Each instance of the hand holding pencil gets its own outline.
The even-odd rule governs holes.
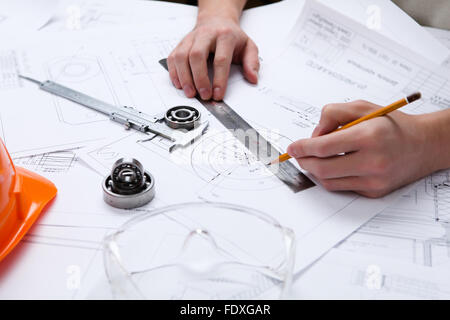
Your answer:
[[[290,145],[288,149],[288,156],[295,158],[301,167],[311,173],[326,189],[334,191],[354,191],[368,197],[380,197],[392,191],[429,173],[434,164],[431,155],[435,147],[427,144],[432,131],[424,115],[411,115],[395,110],[420,98],[420,94],[416,93],[385,108],[365,101],[357,101],[349,103],[328,105],[324,107],[319,124],[314,131],[311,138],[297,141]]]
[[[399,100],[385,107],[375,111],[369,114],[351,122],[340,127],[335,130],[335,132],[348,128],[365,121],[378,117],[383,116],[404,106],[417,100],[421,98],[421,92],[417,92],[412,94],[405,98]],[[276,159],[275,159],[268,164],[271,165],[278,163],[281,163],[291,158],[291,156],[287,153],[281,155]]]

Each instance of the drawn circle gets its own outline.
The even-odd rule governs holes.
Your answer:
[[[233,190],[252,191],[265,190],[279,187],[283,184],[266,168],[264,163],[258,161],[256,156],[227,131],[203,138],[200,143],[195,146],[191,154],[191,166],[196,175],[201,179],[217,188]],[[278,150],[282,150],[293,141],[292,140],[280,134],[271,134],[271,144]]]
[[[80,57],[66,57],[49,63],[48,69],[52,80],[62,82],[62,83],[69,82],[83,82],[95,77],[101,72],[101,67],[99,63],[96,59],[92,58]]]
[[[63,76],[72,77],[78,77],[86,75],[89,71],[90,67],[89,65],[78,62],[72,62],[74,63],[69,63],[64,66],[61,72],[65,75]]]

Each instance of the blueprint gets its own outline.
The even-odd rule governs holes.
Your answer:
[[[292,294],[299,299],[379,299],[384,300],[388,299],[447,300],[450,295],[450,285],[448,273],[437,273],[433,269],[422,266],[411,267],[409,263],[386,257],[362,253],[354,254],[333,249],[295,282]]]
[[[419,182],[416,187],[407,194],[403,196],[394,204],[390,206],[361,228],[338,247],[339,249],[354,252],[364,252],[400,259],[413,264],[436,268],[436,272],[440,270],[448,272],[450,265],[450,180],[450,171],[441,171],[433,174]]]
[[[122,105],[133,106],[148,114],[160,113],[170,105],[162,91],[172,89],[157,63],[160,58],[166,57],[179,40],[179,36],[173,36],[173,25],[169,22],[165,34],[148,34],[144,29],[140,33],[133,29],[134,38],[128,39],[127,32],[123,31],[124,42],[119,43],[112,41],[102,44],[95,40],[103,37],[105,32],[96,30],[89,34],[77,34],[67,39],[62,33],[53,36],[45,34],[25,45],[18,45],[13,49],[0,52],[0,61],[5,67],[0,70],[0,95],[5,106],[0,111],[0,124],[3,139],[12,155],[16,157],[80,147],[105,138],[109,138],[111,134],[124,134],[124,128],[109,120],[107,116],[99,114],[89,109],[42,91],[34,84],[17,78],[18,72],[42,80],[49,79],[114,105]],[[161,28],[165,25],[156,22],[149,25],[149,29],[156,24]],[[20,116],[21,126],[15,125]],[[179,20],[177,25],[183,25],[183,20]],[[61,44],[55,49],[55,43]]]
[[[150,21],[163,18],[174,23],[181,17],[190,18],[194,22],[198,11],[194,6],[174,4],[162,1],[112,0],[78,0],[74,1],[60,0],[58,8],[50,21],[40,30],[45,32],[52,31],[66,31],[89,30],[108,27],[109,28],[121,27],[133,24],[146,24]],[[430,59],[439,64],[450,55],[450,51],[446,50],[441,43],[432,37],[410,17],[389,0],[348,0],[344,1],[320,0],[321,2],[366,26]],[[274,48],[278,47],[295,22],[304,4],[305,0],[284,0],[280,2],[246,10],[241,17],[241,25],[243,29],[257,44],[260,50],[260,55],[267,58]],[[185,28],[184,35],[192,28]],[[266,23],[269,18],[273,23]]]
[[[296,295],[303,298],[345,298],[384,299],[388,298],[399,299],[449,299],[450,293],[448,285],[450,261],[450,170],[444,170],[433,174],[419,181],[412,190],[367,223],[323,258],[309,271],[297,281],[295,287]],[[426,29],[444,44],[450,48],[450,31],[428,28]],[[443,63],[444,67],[449,68],[448,61]]]
[[[422,99],[402,109],[403,111],[416,114],[441,110],[450,106],[450,83],[448,73],[439,65],[434,64],[397,44],[339,14],[317,2],[308,1],[298,21],[282,54],[262,70],[259,84],[256,88],[242,80],[232,83],[225,99],[232,106],[245,118],[267,127],[278,130],[280,134],[294,140],[309,137],[318,120],[321,108],[328,103],[349,101],[363,99],[382,105],[386,105],[416,91],[422,91]],[[280,114],[275,118],[268,118],[266,114]],[[267,112],[259,112],[263,107]],[[321,92],[320,95],[310,93]]]
[[[59,5],[56,9],[52,18],[40,31],[49,32],[55,31],[62,32],[69,32],[85,30],[120,27],[135,24],[146,24],[150,21],[155,20],[160,20],[163,16],[165,20],[176,24],[177,18],[184,17],[190,17],[195,20],[197,12],[197,8],[193,6],[177,4],[163,1],[120,0],[60,0]]]
[[[123,216],[118,212],[110,213],[99,197],[94,198],[88,196],[100,193],[96,188],[110,168],[114,157],[125,155],[136,157],[155,175],[158,193],[151,205],[157,206],[190,200],[229,202],[243,204],[271,214],[281,223],[293,229],[298,237],[297,269],[301,270],[389,204],[396,194],[383,199],[369,200],[350,193],[328,193],[319,186],[293,195],[259,162],[195,101],[187,99],[170,85],[167,74],[157,63],[159,57],[166,55],[177,39],[163,39],[159,36],[137,34],[127,46],[121,43],[120,50],[116,47],[99,49],[103,55],[92,56],[89,43],[81,46],[75,41],[49,57],[45,56],[44,71],[25,70],[27,74],[40,74],[59,81],[71,87],[82,86],[93,78],[97,78],[94,85],[82,87],[89,93],[112,103],[118,100],[121,104],[139,106],[145,113],[159,112],[170,106],[187,104],[195,106],[202,110],[203,118],[210,120],[210,129],[205,136],[188,148],[168,154],[164,147],[165,141],[159,138],[150,139],[138,133],[130,136],[126,134],[112,139],[110,133],[121,129],[83,108],[83,117],[76,111],[71,113],[70,109],[79,110],[80,106],[71,104],[38,91],[32,84],[26,85],[25,90],[35,93],[36,100],[45,98],[48,109],[46,118],[57,117],[61,126],[67,127],[66,131],[78,145],[83,136],[91,139],[106,132],[109,136],[108,141],[80,155],[83,160],[103,174],[97,178],[86,176],[93,188],[85,188],[87,202],[91,203],[88,215],[75,198],[69,207],[63,200],[60,211],[66,213],[46,215],[46,223],[52,224],[84,226],[99,223],[103,226],[117,226]],[[281,150],[285,150],[289,143],[303,135],[302,130],[308,135],[317,122],[321,104],[310,97],[292,97],[286,89],[264,84],[255,89],[258,94],[250,107],[238,111],[256,128]],[[62,194],[72,194],[77,191],[76,177],[60,183]],[[9,141],[17,136],[8,134],[9,128],[3,128],[8,147],[14,149],[14,144]],[[53,136],[34,140],[34,145],[63,137]],[[277,130],[290,121],[295,132]],[[266,106],[264,113],[253,111],[252,106]],[[274,117],[258,116],[275,113],[280,115],[275,122],[269,121]],[[348,21],[355,30],[360,30],[361,26]],[[323,43],[319,42],[310,48],[321,49]],[[299,23],[309,18],[307,10]],[[230,104],[238,109],[242,102]],[[345,91],[356,96],[360,91]],[[230,98],[237,88],[232,85]],[[367,86],[360,80],[356,86]],[[114,82],[118,80],[121,85],[115,87]],[[283,199],[280,211],[280,202],[273,199]],[[30,62],[27,66],[40,65]],[[18,112],[13,108],[7,112]],[[56,200],[55,213],[59,205]],[[85,175],[77,174],[78,178]]]
[[[52,180],[58,188],[57,198],[41,216],[35,228],[30,231],[14,252],[3,261],[0,270],[0,276],[7,280],[0,282],[0,298],[48,298],[69,299],[92,298],[112,298],[110,286],[105,274],[103,260],[104,240],[105,236],[113,232],[121,225],[138,214],[149,212],[153,209],[162,207],[171,203],[163,203],[161,199],[170,199],[161,195],[175,196],[164,190],[165,181],[161,180],[157,182],[158,191],[157,196],[149,205],[128,211],[114,209],[105,204],[101,196],[101,175],[94,174],[77,159],[77,151],[66,151],[25,158],[15,159],[16,165],[30,169]],[[168,247],[172,238],[178,244],[173,234],[166,234],[168,229],[181,231],[172,227],[174,222],[162,216],[166,227],[160,229],[163,242],[148,246],[147,250],[161,250]],[[257,298],[273,287],[274,283],[262,278],[258,283],[258,292],[252,291],[241,292],[243,298]],[[186,227],[189,223],[192,228],[205,224],[208,216],[200,222],[190,221],[181,221]],[[266,252],[271,243],[266,246],[257,246],[253,252]],[[23,293],[23,289],[19,284],[27,278],[27,291]],[[176,202],[193,201],[192,197],[184,201],[178,194]],[[218,230],[229,230],[221,224]],[[205,294],[203,298],[214,298]],[[214,232],[213,228],[208,231]]]
[[[16,165],[26,167],[52,180],[58,188],[58,196],[17,249],[0,266],[0,296],[7,298],[75,298],[96,297],[102,286],[108,292],[103,270],[102,239],[136,214],[175,203],[198,201],[236,203],[261,210],[295,231],[298,246],[296,272],[304,269],[338,243],[330,255],[300,276],[294,291],[294,297],[318,297],[325,291],[335,298],[344,292],[346,297],[377,297],[436,298],[446,297],[449,291],[447,282],[439,283],[439,277],[448,277],[449,172],[438,172],[413,186],[383,199],[368,200],[351,193],[328,193],[319,186],[294,194],[287,188],[196,101],[188,99],[170,85],[167,73],[156,62],[166,56],[182,36],[171,29],[174,23],[150,23],[138,31],[133,26],[115,34],[114,41],[97,42],[105,37],[105,30],[93,30],[117,21],[114,11],[106,14],[85,2],[88,14],[81,19],[83,28],[92,30],[73,33],[69,40],[54,34],[0,52],[0,97],[8,108],[0,107],[0,133],[12,154]],[[322,105],[332,101],[347,101],[362,97],[384,105],[414,90],[425,88],[424,99],[411,105],[408,111],[414,113],[434,111],[449,106],[448,74],[406,49],[319,4],[307,2],[304,13],[298,20],[290,41],[275,65],[263,65],[261,84],[255,88],[234,77],[226,101],[279,150],[284,150],[293,140],[310,135],[319,118]],[[189,104],[202,111],[202,119],[210,121],[210,128],[203,137],[187,148],[167,153],[167,141],[161,138],[127,131],[94,112],[38,90],[36,86],[16,79],[19,72],[44,80],[51,79],[114,104],[135,106],[148,113],[158,113],[171,106]],[[156,195],[153,201],[143,208],[125,211],[108,207],[102,199],[101,182],[117,158],[130,156],[138,159],[156,178]],[[178,28],[191,26],[193,20],[174,17]],[[321,278],[327,287],[320,292],[314,289]],[[320,97],[307,95],[315,90],[325,93]],[[328,289],[333,279],[338,281],[335,290]],[[379,291],[365,292],[368,284]],[[417,266],[405,273],[401,267]],[[326,93],[313,83],[329,88]],[[78,15],[77,8],[71,8],[70,14]],[[363,224],[347,241],[343,240]]]

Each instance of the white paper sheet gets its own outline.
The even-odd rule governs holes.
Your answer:
[[[450,282],[448,276],[435,273],[432,269],[378,256],[365,254],[356,255],[332,249],[329,254],[311,268],[296,281],[293,288],[293,298],[300,299],[421,299],[428,299],[433,300],[450,298]]]
[[[177,18],[182,17],[189,17],[195,19],[198,10],[195,6],[185,5],[161,1],[123,0],[60,0],[60,4],[51,20],[41,31],[61,31],[66,32],[84,30],[89,30],[108,27],[119,27],[134,24],[147,24],[153,20],[158,20],[163,18],[176,24]],[[179,26],[181,30],[184,26]],[[185,32],[189,32],[186,28]]]
[[[389,0],[347,0],[343,1],[327,0],[318,0],[322,3],[367,27],[408,48],[434,62],[440,64],[450,56],[450,51],[432,37],[418,24],[404,12]],[[283,47],[283,41],[295,23],[304,5],[305,0],[284,0],[277,3],[245,10],[241,20],[242,27],[255,41],[258,45],[266,60],[273,54],[277,53],[279,47]]]
[[[145,143],[136,143],[136,139],[132,140],[115,139],[112,144],[120,146],[111,150],[118,154],[126,153],[137,158],[156,175],[157,183],[162,200],[181,202],[186,198],[239,203],[259,209],[273,216],[282,223],[295,231],[298,239],[297,270],[304,268],[374,215],[386,207],[395,194],[383,199],[369,200],[350,194],[329,193],[318,187],[294,194],[265,169],[263,165],[253,159],[243,147],[232,138],[225,136],[225,143],[221,144],[216,135],[223,135],[224,128],[211,117],[209,134],[198,141],[197,145],[169,156],[161,147],[162,141],[156,140]],[[95,45],[96,52],[89,50],[93,40],[81,44],[72,38],[49,55],[50,48],[41,44],[27,60],[32,61],[21,66],[35,69],[27,71],[41,79],[46,75],[52,75],[54,79],[80,90],[77,86],[83,86],[84,91],[112,102],[114,97],[120,97],[120,103],[135,106],[148,113],[154,110],[160,112],[170,106],[188,104],[197,106],[202,112],[205,119],[209,114],[194,100],[187,99],[170,85],[167,72],[157,63],[158,59],[166,55],[173,42],[167,37],[136,34],[133,38],[108,47],[102,44],[100,49]],[[26,84],[25,89],[19,89],[13,94],[9,91],[1,95],[16,108],[9,108],[1,113],[6,144],[14,156],[27,143],[34,148],[60,140],[67,142],[69,135],[74,143],[89,138],[101,138],[119,128],[107,120],[94,122],[88,126],[83,122],[100,116],[91,112],[81,114],[87,117],[78,119],[82,106],[65,104],[59,107],[66,119],[66,111],[82,124],[76,129],[53,128],[54,132],[63,131],[67,136],[47,132],[45,137],[39,136],[54,126],[54,118],[60,114],[54,100],[59,103],[59,99],[38,91],[34,84]],[[34,113],[24,126],[33,133],[31,142],[29,136],[17,143],[12,140],[23,138],[18,130],[15,134],[8,133],[17,128],[12,127],[22,115],[29,111]],[[72,178],[61,183],[62,195],[72,196],[79,187],[79,180]],[[275,141],[282,151],[298,135],[298,131],[288,135],[282,132]],[[26,94],[17,95],[19,91],[32,95],[34,104],[41,108],[26,109],[26,103],[20,101]],[[103,80],[94,81],[91,87],[86,85],[87,80],[76,81],[87,72],[89,78],[103,76]],[[279,123],[259,123],[259,119],[253,125],[273,130]],[[98,67],[99,72],[89,73],[96,68],[85,68],[85,61],[108,67]],[[96,183],[91,181],[92,192],[86,191],[86,199],[99,192]],[[114,90],[111,100],[106,98],[112,83]],[[303,110],[317,117],[317,108]],[[262,92],[261,97],[265,97],[267,93],[273,98],[279,98],[272,92]],[[285,123],[293,119],[289,113],[282,121]],[[64,203],[65,210],[78,207]],[[100,219],[110,223],[108,213]],[[61,78],[62,75],[72,75],[71,80]],[[315,119],[306,119],[311,128]],[[65,201],[78,202],[79,198],[72,198]],[[83,223],[95,223],[88,217]],[[69,219],[60,223],[68,226]],[[239,110],[245,117],[248,111]],[[49,219],[56,219],[56,215],[49,215]],[[111,163],[106,163],[105,168],[110,168]],[[242,99],[235,106],[242,105]],[[96,197],[96,204],[102,198]],[[121,38],[116,33],[116,41]],[[71,188],[68,180],[74,183]],[[104,76],[105,69],[109,77]],[[268,107],[268,114],[273,113]],[[164,28],[159,24],[162,33]]]
[[[108,230],[95,228],[59,227],[52,226],[35,225],[11,253],[0,263],[0,299],[71,299],[83,297],[84,292],[90,292],[95,283],[90,277],[94,275],[95,281],[104,277],[102,249],[102,240]]]
[[[146,23],[150,20],[164,18],[175,22],[180,17],[195,19],[197,14],[197,8],[193,6],[181,5],[160,1],[127,1],[123,0],[69,1],[61,1],[57,12],[52,19],[42,30],[47,31],[66,31],[87,30],[96,28],[121,26]],[[364,25],[372,26],[374,19],[380,17],[379,23],[374,26],[377,31],[391,39],[411,49],[435,62],[440,63],[450,55],[450,51],[447,50],[410,17],[396,6],[390,0],[378,0],[374,1],[360,0],[333,1],[328,0],[321,0],[321,2],[339,11]],[[244,11],[241,21],[242,28],[255,40],[260,49],[261,55],[267,58],[272,51],[279,46],[294,24],[304,4],[304,0],[284,0],[277,3],[250,9]],[[183,30],[180,34],[186,34],[191,30],[179,26],[179,30]]]
[[[303,17],[299,19],[290,44],[276,62],[265,68],[258,87],[248,85],[245,81],[232,83],[225,99],[245,119],[262,127],[269,127],[291,140],[309,137],[320,116],[321,107],[328,103],[349,101],[363,98],[383,105],[387,105],[405,95],[418,90],[422,91],[423,99],[403,109],[409,112],[418,113],[437,111],[449,106],[450,96],[450,82],[441,67],[371,31],[315,2],[310,2],[305,9]],[[372,217],[365,208],[370,208],[370,200],[361,211],[367,212],[366,219]],[[349,225],[357,221],[348,219]],[[335,229],[343,230],[342,226]]]
[[[450,31],[448,30],[439,29],[428,27],[424,28],[439,41],[445,46],[450,49]],[[442,63],[443,65],[449,69],[450,69],[450,57]]]
[[[258,209],[272,216],[282,224],[294,230],[297,240],[296,267],[297,271],[307,266],[375,214],[379,212],[398,196],[395,193],[383,199],[369,200],[350,193],[330,193],[318,186],[295,194],[265,169],[264,165],[256,160],[251,153],[225,130],[221,129],[221,125],[202,108],[203,117],[208,117],[211,129],[191,147],[180,149],[170,155],[160,146],[164,143],[159,139],[145,142],[137,142],[134,136],[113,140],[102,146],[97,146],[80,151],[80,159],[104,175],[108,173],[115,159],[122,157],[133,157],[139,160],[155,177],[158,198],[166,203],[186,201],[188,199],[201,201],[234,203]],[[271,140],[273,144],[286,146],[291,140],[278,136]],[[50,219],[48,223],[57,223]]]
[[[197,197],[201,199],[223,199],[247,204],[275,214],[282,223],[296,229],[300,240],[300,255],[298,267],[301,268],[318,257],[336,242],[389,203],[388,199],[367,202],[351,194],[345,195],[332,195],[316,188],[309,194],[304,194],[296,199],[286,195],[286,189],[277,185],[277,181],[266,175],[255,175],[250,169],[254,167],[244,165],[239,161],[235,162],[242,170],[234,178],[243,179],[245,186],[252,188],[260,188],[260,181],[272,188],[269,193],[256,189],[243,190],[224,188],[230,180],[225,179],[218,185],[205,183],[204,174],[211,175],[211,166],[200,163],[200,167],[192,168],[192,153],[180,151],[171,157],[161,150],[162,141],[157,140],[139,144],[138,148],[135,137],[123,136],[102,145],[91,148],[87,154],[91,158],[90,163],[104,171],[110,167],[111,161],[121,154],[127,153],[145,159],[145,165],[154,173],[158,173],[158,198],[148,207],[165,205],[174,199],[163,201],[173,193],[182,195],[176,201]],[[53,155],[33,160],[23,160],[22,165],[32,167],[53,180],[59,188],[59,195],[52,207],[41,219],[40,223],[49,224],[100,227],[104,230],[118,225],[127,218],[102,203],[100,183],[103,176],[93,174],[81,166],[73,165],[73,160],[69,154],[65,153],[56,161],[57,165],[52,161]],[[37,260],[41,259],[43,264],[35,268],[49,275],[46,265],[56,256],[64,258],[50,270],[56,275],[48,292],[41,291],[47,278],[33,279],[28,297],[75,297],[72,276],[77,269],[72,266],[80,266],[83,271],[92,263],[96,246],[87,255],[82,248],[79,254],[63,246],[64,250],[47,247],[48,241],[38,237],[60,237],[63,229],[45,230],[37,235],[33,241],[39,241],[40,248],[34,242],[25,249],[17,250],[17,255],[23,255],[19,269],[14,256],[2,268],[3,277],[8,279],[0,288],[0,295],[7,293],[5,297],[23,297],[23,291],[17,285],[17,279],[28,279],[36,274],[33,269]],[[165,103],[186,102],[171,86],[160,86],[167,90],[162,97],[172,97]],[[302,108],[302,123],[312,126],[318,109]],[[281,97],[277,91],[263,90],[263,93],[279,102],[296,105],[296,101],[289,97]],[[57,245],[68,242],[72,245],[74,239],[85,241],[89,240],[83,231],[64,234],[69,240],[59,241]],[[214,154],[214,140],[207,136],[202,150],[210,154]],[[285,214],[278,214],[280,198],[292,203]],[[136,84],[148,75],[144,73],[141,78],[138,73],[126,79]],[[153,78],[157,82],[168,83],[167,75],[163,73]],[[320,230],[307,234],[313,225],[325,221]],[[146,101],[145,95],[134,96],[127,101]],[[347,210],[334,215],[336,208],[342,208],[346,203],[351,203]],[[96,232],[92,242],[104,235],[104,232]],[[285,146],[289,139],[279,139],[280,145]],[[258,179],[248,184],[244,180],[248,177]],[[173,178],[167,179],[166,172],[172,172]],[[80,183],[85,183],[88,187],[80,189]],[[101,264],[97,259],[97,271]],[[300,225],[307,220],[307,225]],[[235,142],[230,145],[236,147]],[[243,151],[238,148],[238,153]]]
[[[109,137],[113,134],[124,133],[123,127],[110,121],[108,117],[74,103],[39,90],[38,86],[17,77],[19,72],[39,80],[50,79],[114,105],[123,106],[132,106],[148,114],[160,113],[170,107],[166,102],[166,95],[160,95],[160,90],[172,90],[172,84],[157,74],[165,75],[158,63],[159,59],[166,57],[180,38],[170,21],[149,23],[139,32],[134,29],[125,29],[120,32],[112,30],[106,31],[96,30],[89,34],[76,33],[67,38],[63,33],[51,34],[43,34],[26,45],[18,46],[14,49],[1,51],[0,57],[6,67],[1,69],[0,95],[3,102],[0,115],[3,138],[11,154],[16,157],[66,149],[85,145],[93,141]],[[189,26],[192,21],[179,19],[177,25]],[[107,34],[112,39],[104,41]]]
[[[58,4],[58,0],[0,0],[0,34],[4,33],[17,35],[24,30],[37,30],[44,26],[50,19],[57,9]]]
[[[353,298],[408,299],[448,299],[449,293],[445,280],[450,277],[450,249],[448,221],[450,207],[446,205],[450,198],[450,189],[443,184],[450,181],[450,172],[446,170],[431,175],[423,179],[410,191],[371,220],[314,265],[311,270],[297,280],[295,287],[296,298],[338,298],[349,299]],[[450,48],[450,31],[427,28],[430,33]],[[362,282],[369,279],[370,272],[373,280],[377,280],[380,286],[370,289]],[[377,270],[383,281],[379,282],[380,277],[372,277]],[[391,274],[397,271],[397,275]]]
[[[316,2],[308,2],[302,17],[298,20],[290,41],[283,53],[273,62],[263,69],[259,85],[255,87],[243,81],[232,82],[225,100],[235,107],[242,116],[262,126],[274,128],[281,134],[293,139],[309,137],[319,118],[322,106],[329,103],[365,99],[381,105],[386,105],[416,91],[422,92],[422,99],[401,109],[416,114],[437,111],[450,106],[450,83],[447,72],[440,66],[433,63],[405,48]],[[274,118],[268,118],[267,114],[279,114]],[[259,112],[263,107],[266,112]]]

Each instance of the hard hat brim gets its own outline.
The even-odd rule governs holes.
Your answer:
[[[9,215],[6,219],[8,226],[0,238],[0,260],[1,262],[21,240],[37,219],[43,210],[56,195],[57,189],[53,183],[46,179],[24,168],[16,167],[16,182],[14,192],[13,206],[6,212],[0,212],[0,218]]]

